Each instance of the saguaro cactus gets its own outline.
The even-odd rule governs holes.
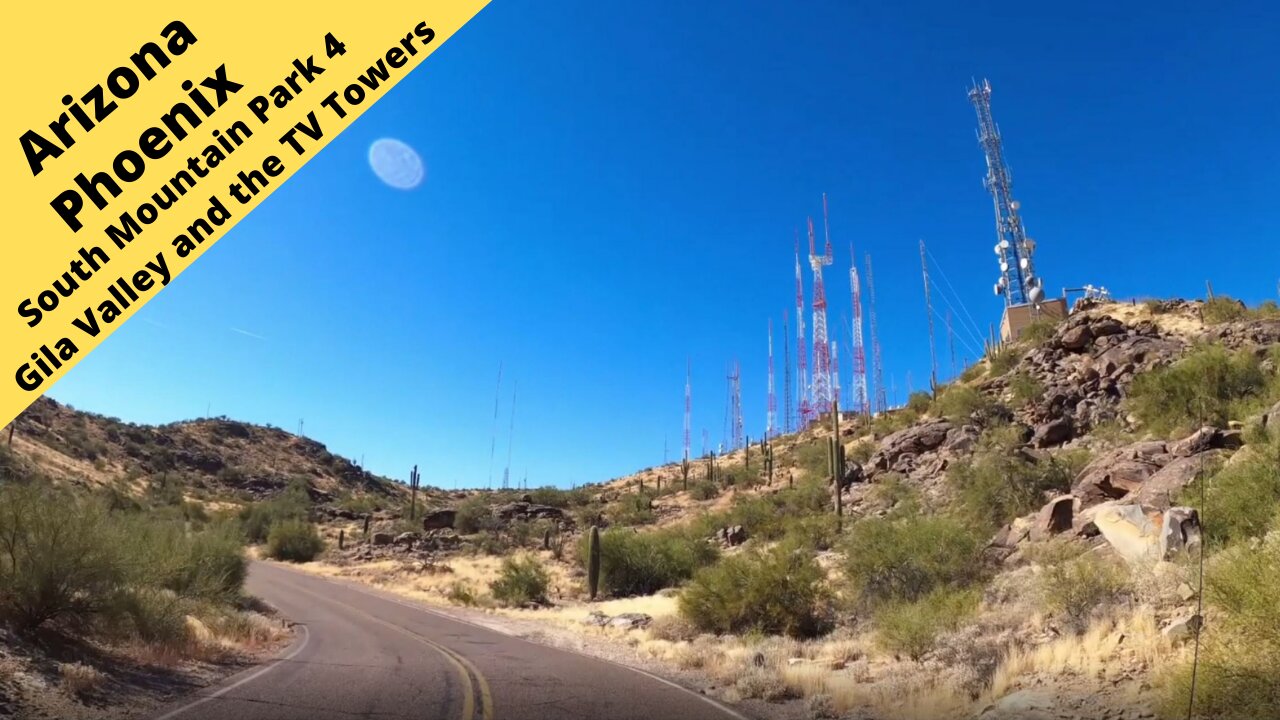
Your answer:
[[[598,526],[592,526],[588,542],[588,587],[590,600],[595,600],[597,596],[599,587],[601,558],[600,534]]]
[[[842,481],[844,473],[844,447],[840,437],[838,399],[832,399],[832,427],[833,435],[831,439],[831,468],[833,476],[834,498],[834,504],[837,522],[837,533],[842,532],[843,523]]]
[[[688,481],[690,469],[690,464],[688,458],[682,460],[681,464],[682,480],[682,489],[687,492],[688,489]]]

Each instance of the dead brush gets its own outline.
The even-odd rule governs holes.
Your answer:
[[[76,697],[81,697],[91,694],[103,686],[106,681],[106,676],[94,667],[79,662],[59,663],[60,687],[69,694]]]

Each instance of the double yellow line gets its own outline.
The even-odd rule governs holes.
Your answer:
[[[482,720],[493,720],[493,702],[489,685],[482,673],[466,658],[445,646],[418,633],[375,616],[346,603],[313,592],[294,585],[294,589],[324,601],[341,606],[349,611],[413,639],[437,651],[459,674],[465,691],[461,720],[476,720],[476,687],[479,689],[480,716]]]

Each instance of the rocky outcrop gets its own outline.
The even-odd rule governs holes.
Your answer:
[[[953,427],[952,423],[944,419],[932,419],[890,434],[881,441],[879,448],[871,457],[868,464],[873,473],[892,470],[904,456],[909,455],[913,457],[940,447],[946,440]]]
[[[564,511],[557,507],[537,504],[521,501],[499,506],[493,510],[499,520],[506,522],[521,521],[530,521],[543,519],[564,522],[568,519]]]
[[[1080,498],[1086,504],[1094,504],[1102,501],[1120,499],[1134,491],[1172,459],[1164,442],[1156,441],[1143,441],[1128,445],[1105,454],[1089,463],[1078,476],[1072,487],[1072,494]]]
[[[457,511],[453,509],[441,509],[426,513],[423,518],[423,527],[424,531],[428,531],[444,529],[452,529],[455,523]]]
[[[1149,564],[1170,559],[1180,553],[1189,551],[1197,547],[1202,540],[1198,515],[1193,508],[1173,507],[1163,512],[1148,510],[1136,504],[1108,504],[1096,507],[1091,520],[1111,547],[1124,559],[1135,564]]]
[[[1043,541],[1061,533],[1069,532],[1073,527],[1075,515],[1079,501],[1074,495],[1063,495],[1050,500],[1036,515],[1029,530],[1029,538],[1033,541]]]
[[[735,547],[746,542],[748,538],[748,534],[744,527],[740,525],[720,528],[714,534],[713,539],[726,547]]]

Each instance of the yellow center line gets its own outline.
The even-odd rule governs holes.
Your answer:
[[[469,660],[450,649],[418,633],[380,618],[341,601],[315,593],[300,587],[294,586],[298,591],[311,596],[343,607],[370,620],[407,636],[432,648],[442,655],[454,668],[462,678],[465,690],[462,716],[461,720],[475,720],[475,694],[472,679],[473,674],[479,687],[481,699],[481,711],[483,720],[493,720],[493,703],[489,685],[485,677]]]

